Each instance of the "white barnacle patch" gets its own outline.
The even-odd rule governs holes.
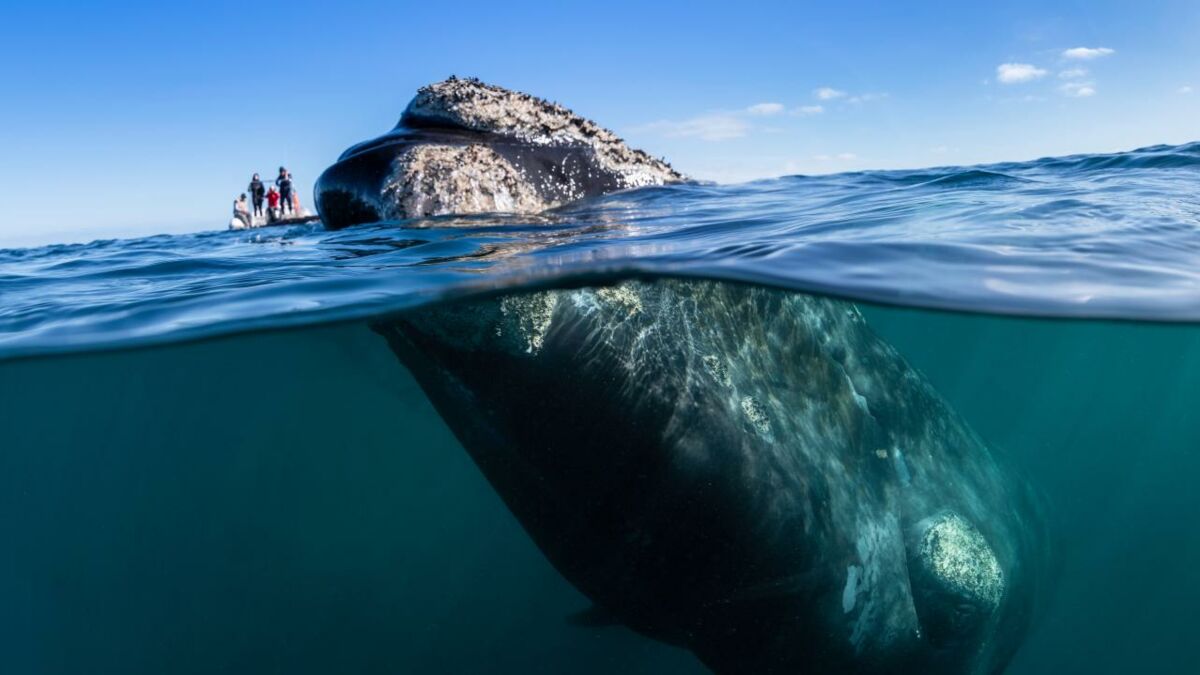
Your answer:
[[[497,328],[497,335],[503,336],[507,331],[515,335],[526,353],[537,354],[543,346],[545,337],[551,326],[558,295],[552,291],[535,293],[503,297],[500,302],[500,310],[503,317],[502,325]]]
[[[999,604],[1004,592],[1004,578],[999,562],[985,538],[967,521],[956,514],[949,513],[938,517],[921,538],[919,553],[923,562],[936,578],[957,593],[981,603],[994,610]]]
[[[707,354],[702,357],[702,362],[705,368],[709,373],[717,382],[726,387],[732,386],[732,382],[727,364],[718,356],[713,354]]]
[[[746,396],[741,398],[740,404],[743,412],[746,418],[755,429],[764,437],[770,437],[770,420],[765,406],[755,398],[751,396]]]
[[[639,313],[643,310],[642,298],[634,284],[622,284],[617,286],[603,287],[596,290],[595,294],[600,301],[625,311],[627,316],[632,316]]]
[[[477,144],[464,146],[438,145],[422,145],[411,148],[397,157],[382,190],[383,214],[386,218],[405,218],[454,214],[497,212],[532,213],[553,206],[541,199],[522,172],[490,148]]]

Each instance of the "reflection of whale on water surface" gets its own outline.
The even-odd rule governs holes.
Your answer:
[[[429,308],[376,324],[525,528],[559,571],[597,604],[597,611],[648,636],[688,647],[718,673],[825,672],[991,673],[1001,669],[1019,645],[1037,598],[1044,551],[1041,521],[1027,489],[999,466],[984,445],[897,354],[873,334],[851,304],[727,283],[661,280],[590,289],[541,291]]]

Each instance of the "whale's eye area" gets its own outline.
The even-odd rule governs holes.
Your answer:
[[[988,619],[998,608],[1003,597],[1005,584],[999,561],[984,536],[965,519],[955,513],[947,512],[928,519],[918,527],[919,537],[914,551],[910,552],[910,570],[915,606],[922,626],[929,640],[935,645],[946,646],[968,638],[986,625]]]

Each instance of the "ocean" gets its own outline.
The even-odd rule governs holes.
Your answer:
[[[103,241],[0,252],[0,663],[11,673],[707,673],[693,653],[618,627],[577,621],[591,601],[554,567],[466,451],[407,363],[396,358],[379,323],[489,299],[607,287],[633,280],[649,289],[682,282],[760,289],[765,297],[813,297],[847,304],[1042,498],[1054,571],[1007,673],[1182,673],[1194,670],[1194,609],[1200,601],[1200,493],[1194,485],[1200,462],[1200,144],[994,165],[783,178],[740,185],[687,185],[642,189],[578,203],[537,217],[489,216],[387,222],[329,233],[318,225]]]

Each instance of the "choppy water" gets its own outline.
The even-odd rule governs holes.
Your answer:
[[[980,167],[786,178],[740,186],[686,186],[641,190],[584,203],[535,219],[485,217],[382,224],[332,233],[316,227],[187,235],[0,252],[0,644],[5,672],[273,672],[704,673],[692,655],[616,628],[579,627],[563,620],[588,604],[544,559],[367,319],[498,290],[607,283],[621,277],[694,276],[856,299],[872,329],[923,374],[970,426],[1047,496],[1060,569],[1050,603],[1007,672],[1191,672],[1195,608],[1200,601],[1200,492],[1192,487],[1200,466],[1200,266],[1200,143],[1132,152]]]

